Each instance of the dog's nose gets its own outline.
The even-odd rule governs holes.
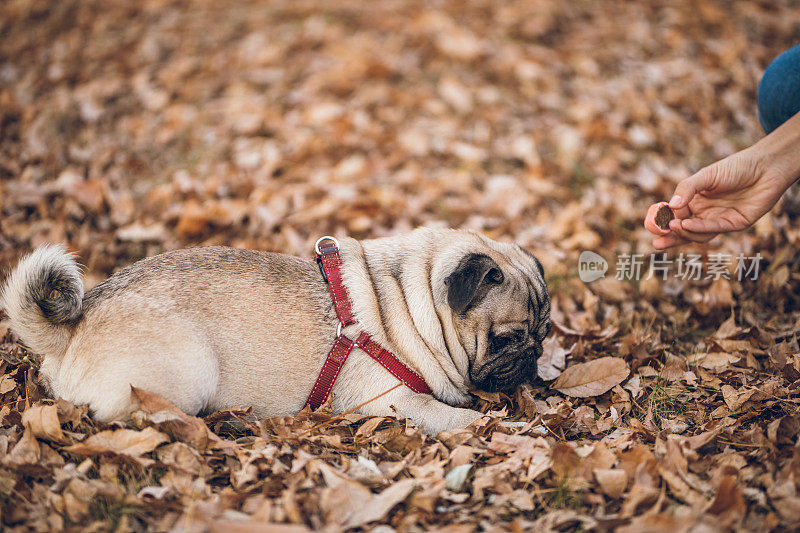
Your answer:
[[[540,344],[533,345],[525,351],[524,356],[526,359],[526,364],[527,376],[529,379],[529,383],[535,380],[538,374],[538,359],[541,355],[543,350]]]

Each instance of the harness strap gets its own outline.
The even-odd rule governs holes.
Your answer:
[[[341,258],[339,254],[338,242],[332,237],[322,237],[315,246],[317,253],[316,259],[324,279],[328,284],[332,295],[335,311],[340,322],[337,336],[306,402],[312,409],[316,409],[323,404],[329,395],[345,361],[355,346],[358,346],[414,392],[419,393],[432,394],[431,390],[423,378],[400,361],[397,357],[371,338],[366,332],[361,332],[355,343],[341,332],[341,328],[356,323],[351,302],[342,278],[341,267]]]
[[[318,377],[306,402],[314,410],[320,407],[325,401],[329,395],[344,363],[354,347],[354,343],[344,335],[340,335],[336,339],[332,348],[327,357]]]
[[[318,246],[319,253],[317,256],[317,260],[322,270],[328,284],[333,300],[336,313],[343,328],[356,322],[352,309],[352,304],[342,279],[341,268],[341,258],[338,251],[338,247],[335,241],[326,241]]]
[[[362,349],[414,392],[420,393],[431,394],[432,392],[422,377],[408,367],[398,359],[394,355],[372,339],[370,335],[363,331],[354,343]]]

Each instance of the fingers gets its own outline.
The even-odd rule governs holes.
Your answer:
[[[663,250],[688,243],[704,243],[710,241],[720,233],[720,231],[701,232],[697,232],[686,229],[687,222],[694,221],[702,221],[702,219],[686,219],[688,220],[673,219],[670,223],[670,231],[656,238],[652,241],[653,247],[659,250]]]
[[[685,228],[686,223],[692,220],[701,220],[699,219],[690,219],[686,220],[674,219],[669,223],[670,231],[665,234],[660,236],[652,241],[654,248],[661,250],[692,242],[697,243],[704,243],[709,241],[718,235],[718,232],[710,232],[706,233],[690,231]]]
[[[728,220],[720,218],[703,219],[699,218],[692,218],[681,221],[681,228],[688,232],[700,234],[706,234],[710,233],[717,234],[736,230]]]
[[[701,233],[688,230],[683,226],[689,220],[683,220],[675,219],[669,222],[671,231],[681,238],[688,242],[703,243],[712,240],[719,233]],[[691,220],[699,220],[697,219],[688,219]]]
[[[708,188],[712,180],[712,175],[707,167],[678,183],[673,196],[669,202],[669,206],[674,210],[685,208],[698,192],[702,191]]]
[[[711,233],[701,234],[679,229],[678,231],[671,231],[667,234],[654,238],[651,245],[658,250],[663,250],[677,246],[690,243],[702,243],[707,242],[717,236],[717,233]],[[679,223],[680,221],[672,221]]]
[[[661,236],[656,238],[652,241],[653,247],[659,250],[664,250],[672,247],[677,246],[685,244],[689,241],[680,237],[676,234],[671,232],[666,235]]]
[[[673,210],[676,218],[670,221],[669,230],[665,230],[655,225],[655,216],[658,210],[666,202],[661,202],[650,206],[645,221],[645,229],[658,236],[652,243],[655,248],[661,250],[692,242],[702,243],[713,239],[721,230],[718,222],[711,225],[697,224],[698,218],[687,218],[693,215],[688,205],[697,193],[710,188],[713,180],[713,174],[707,167],[678,183],[672,198],[667,205]]]

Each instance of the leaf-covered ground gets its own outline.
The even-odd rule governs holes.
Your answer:
[[[554,336],[548,342],[545,378],[510,395],[477,395],[472,406],[494,415],[475,427],[431,438],[398,419],[303,413],[291,419],[256,420],[245,406],[197,419],[142,391],[134,422],[100,425],[83,408],[47,397],[37,383],[37,357],[24,351],[0,318],[0,521],[4,530],[291,531],[358,528],[384,531],[583,530],[655,531],[784,530],[800,527],[800,414],[798,222],[779,208],[750,230],[687,252],[762,255],[761,274],[756,280],[615,279],[618,253],[652,253],[641,221],[650,202],[668,198],[677,179],[760,138],[754,98],[762,70],[800,34],[800,10],[795,2],[630,1],[279,1],[269,2],[7,0],[0,5],[0,263],[5,269],[39,243],[64,242],[81,255],[89,286],[141,257],[188,245],[219,244],[280,251],[309,258],[319,235],[384,236],[424,225],[473,228],[527,247],[543,261],[553,299]],[[593,250],[612,262],[606,278],[585,285],[576,275],[581,250]],[[622,358],[631,372],[623,381],[616,360],[609,375],[591,375],[606,364],[577,365],[605,357]],[[604,380],[611,391],[588,390],[583,382]],[[566,366],[575,369],[551,383]]]

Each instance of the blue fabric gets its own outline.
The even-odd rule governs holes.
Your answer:
[[[800,45],[796,45],[775,58],[766,70],[758,87],[758,107],[759,119],[764,130],[768,134],[800,111]]]

